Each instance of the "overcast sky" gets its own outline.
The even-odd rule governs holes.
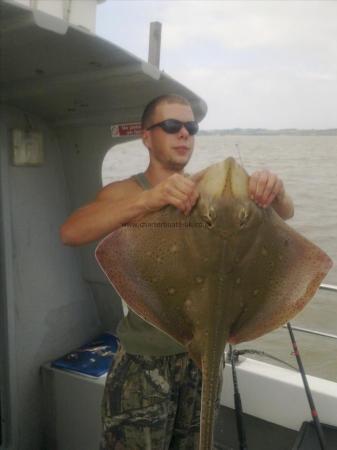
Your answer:
[[[162,22],[162,39],[160,68],[202,97],[208,103],[208,112],[201,124],[201,129],[228,128],[337,128],[337,1],[220,1],[183,1],[107,0],[97,7],[97,34],[121,46],[142,59],[147,60],[149,28],[150,21]]]

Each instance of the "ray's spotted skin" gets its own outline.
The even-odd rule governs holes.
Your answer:
[[[249,177],[243,168],[231,157],[224,161],[209,167],[192,178],[197,185],[199,196],[188,218],[172,204],[142,217],[141,222],[149,226],[123,227],[113,232],[100,242],[96,250],[97,261],[117,291],[135,313],[173,338],[187,349],[190,356],[202,371],[202,384],[200,450],[212,450],[212,442],[215,404],[218,392],[219,369],[226,342],[238,343],[256,338],[282,325],[296,315],[312,297],[332,265],[331,259],[319,248],[286,224],[281,218],[276,204],[283,193],[278,178],[261,188],[263,175]],[[265,208],[260,208],[252,197],[258,196],[260,204],[268,203]]]

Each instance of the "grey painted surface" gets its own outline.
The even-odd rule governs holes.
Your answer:
[[[2,444],[5,445],[9,440],[10,429],[17,429],[17,416],[16,412],[17,398],[16,373],[16,358],[8,356],[16,353],[15,336],[15,301],[12,251],[12,226],[10,210],[10,181],[8,171],[8,154],[6,146],[8,139],[8,131],[5,125],[3,109],[1,107],[0,112],[0,213],[1,220],[0,225],[1,234],[0,253],[0,270],[1,274],[0,297],[0,353],[1,363],[0,367],[1,397],[1,428]]]
[[[108,127],[89,127],[85,128],[77,128],[57,129],[58,140],[62,155],[68,191],[71,199],[70,212],[95,199],[96,194],[102,187],[102,168],[103,160],[108,150],[112,145],[112,139]],[[119,298],[101,270],[97,265],[94,254],[97,242],[75,249],[80,256],[82,275],[93,291],[100,318],[103,319],[102,326],[104,330],[115,330],[116,326],[122,315],[122,310]]]
[[[41,167],[15,167],[10,164],[2,168],[3,174],[7,171],[10,182],[10,195],[8,208],[1,211],[3,217],[11,226],[13,253],[2,255],[1,260],[12,263],[14,280],[14,294],[7,300],[15,303],[8,306],[15,311],[15,319],[11,325],[10,334],[15,336],[15,351],[11,350],[10,357],[16,362],[16,378],[12,381],[17,397],[17,411],[18,427],[14,432],[18,440],[16,450],[38,450],[42,442],[41,405],[41,384],[39,369],[42,364],[69,351],[100,332],[101,327],[91,289],[82,277],[79,252],[74,249],[64,247],[59,238],[59,227],[69,213],[71,203],[60,151],[56,136],[41,119],[28,115],[32,125],[43,132],[45,155],[45,164]],[[15,127],[24,128],[27,124],[22,112],[8,108],[3,118],[5,126],[8,130]],[[1,151],[9,153],[11,144],[9,139],[1,142]]]

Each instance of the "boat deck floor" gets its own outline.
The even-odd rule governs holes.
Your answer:
[[[296,431],[244,414],[244,422],[247,444],[247,450],[320,450],[320,446],[316,434],[315,430],[311,423],[301,427],[300,433]],[[214,446],[214,450],[239,450],[237,430],[235,414],[234,410],[221,406],[215,425]],[[327,442],[327,450],[337,450],[337,428],[334,427],[324,426],[324,431]]]
[[[299,433],[295,444],[292,450],[320,450],[321,448],[316,430],[314,424],[311,422],[304,422]],[[337,450],[337,427],[327,425],[323,425],[323,429],[324,437],[326,441],[326,450]]]

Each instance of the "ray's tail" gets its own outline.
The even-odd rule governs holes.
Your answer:
[[[200,439],[199,450],[213,450],[213,433],[215,417],[215,410],[222,383],[223,357],[223,348],[222,350],[210,352],[202,357],[202,366],[203,380],[202,387],[201,410]]]

